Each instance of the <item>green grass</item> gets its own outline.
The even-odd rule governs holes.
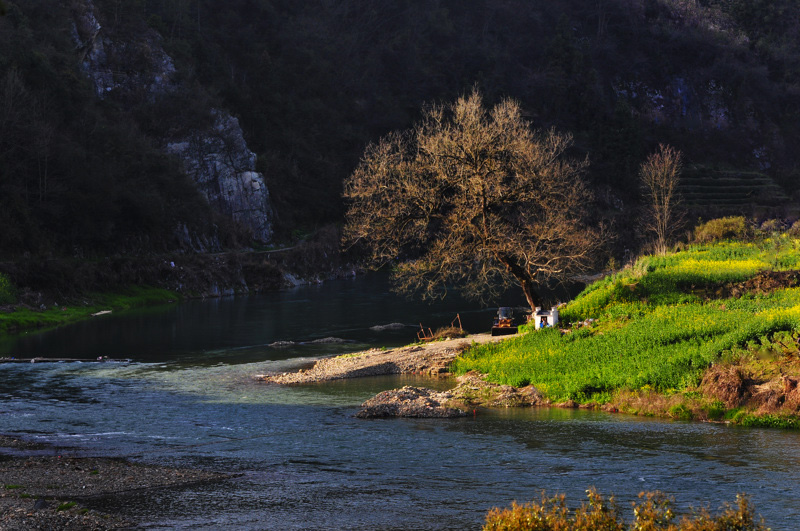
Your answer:
[[[79,321],[90,318],[92,314],[105,310],[120,311],[133,308],[174,302],[180,299],[180,295],[164,289],[138,286],[132,286],[120,292],[114,293],[97,293],[88,295],[78,303],[67,303],[42,310],[34,310],[18,308],[11,312],[0,312],[0,333],[10,333],[39,328],[47,328]]]
[[[475,346],[454,362],[454,370],[458,373],[474,370],[487,374],[491,381],[517,386],[533,384],[550,400],[607,401],[613,391],[651,389],[668,395],[697,385],[705,369],[725,353],[744,346],[768,349],[771,337],[782,332],[800,331],[800,289],[782,289],[766,295],[741,297],[737,299],[708,300],[694,293],[700,290],[712,290],[726,282],[745,281],[770,266],[769,256],[774,247],[744,243],[726,242],[712,245],[695,246],[685,251],[664,257],[644,257],[634,267],[595,283],[561,310],[562,326],[592,318],[594,323],[563,334],[556,328],[526,333],[504,342]],[[779,264],[795,264],[798,253],[795,243],[785,238],[778,252]],[[684,418],[684,412],[675,411],[675,417]]]

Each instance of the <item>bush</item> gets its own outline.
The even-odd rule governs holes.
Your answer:
[[[16,289],[12,282],[4,275],[0,273],[0,304],[14,304],[17,300],[16,293]]]
[[[706,406],[706,411],[707,415],[710,420],[718,421],[723,419],[726,413],[726,408],[724,403],[720,400],[715,400]]]
[[[585,503],[572,516],[566,504],[564,495],[558,495],[552,498],[546,498],[543,492],[541,504],[533,502],[521,506],[514,502],[510,510],[492,509],[488,514],[484,531],[543,531],[567,529],[588,531],[593,530],[622,531],[626,529],[612,495],[607,501],[593,488],[586,491],[589,502],[588,507]]]
[[[752,230],[743,216],[730,216],[711,220],[696,226],[694,240],[699,243],[708,243],[728,239],[746,239],[752,237]]]
[[[533,502],[523,505],[514,502],[510,509],[493,508],[487,515],[484,531],[556,531],[560,530],[587,531],[605,530],[610,531],[642,530],[701,531],[735,530],[740,531],[768,531],[763,521],[757,521],[747,496],[738,495],[736,508],[728,505],[720,515],[713,516],[706,510],[693,511],[692,516],[683,516],[676,526],[672,521],[677,517],[672,508],[674,500],[660,491],[639,494],[640,502],[633,505],[634,521],[629,525],[622,518],[612,495],[607,501],[593,488],[586,491],[589,502],[572,513],[568,508],[563,494],[548,499],[543,492],[541,503]]]

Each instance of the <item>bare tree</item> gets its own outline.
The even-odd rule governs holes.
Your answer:
[[[660,144],[657,152],[651,154],[640,167],[639,175],[644,188],[647,206],[647,211],[644,221],[646,230],[655,236],[654,249],[656,253],[662,255],[666,253],[670,239],[679,227],[681,221],[680,206],[680,197],[677,190],[682,169],[681,152],[667,145]]]
[[[394,269],[395,286],[403,293],[421,291],[425,298],[445,296],[448,285],[458,285],[466,295],[486,301],[515,283],[521,287],[531,308],[541,304],[537,288],[551,279],[563,279],[586,268],[603,240],[602,230],[589,230],[581,221],[591,197],[581,178],[587,162],[567,160],[563,154],[571,144],[571,137],[553,132],[534,132],[522,117],[518,102],[506,99],[489,111],[483,107],[481,94],[475,90],[450,105],[434,105],[423,110],[422,120],[411,131],[395,133],[368,147],[357,170],[346,180],[344,195],[349,202],[344,233],[346,244],[361,243],[368,249],[372,265],[378,267],[398,258],[403,260]]]

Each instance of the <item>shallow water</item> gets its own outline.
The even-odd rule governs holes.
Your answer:
[[[0,431],[73,446],[85,454],[120,455],[147,462],[235,471],[240,476],[221,483],[137,494],[94,503],[143,520],[147,529],[479,529],[488,508],[538,498],[541,491],[565,493],[573,505],[583,500],[586,487],[595,486],[604,494],[614,493],[625,508],[643,490],[662,490],[676,497],[680,506],[707,505],[713,509],[747,491],[772,529],[796,529],[800,520],[800,480],[795,472],[800,464],[800,433],[693,423],[671,422],[584,411],[539,409],[480,411],[473,417],[451,420],[361,420],[353,417],[360,402],[382,390],[407,384],[446,386],[451,382],[408,377],[381,377],[294,387],[270,386],[253,381],[251,375],[272,370],[289,370],[322,355],[383,344],[404,344],[415,334],[414,326],[393,330],[370,330],[376,324],[422,320],[434,327],[448,323],[465,305],[457,300],[442,308],[415,305],[387,294],[382,279],[363,279],[355,282],[301,289],[271,296],[198,302],[86,324],[0,345],[3,354],[131,357],[131,363],[49,363],[0,365]],[[332,335],[352,342],[333,345],[301,344],[278,350],[267,345],[280,339],[302,342]],[[481,324],[491,317],[492,310],[461,313]],[[312,327],[303,316],[318,315]]]

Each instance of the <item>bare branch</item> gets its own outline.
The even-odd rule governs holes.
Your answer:
[[[682,169],[681,153],[670,146],[660,144],[657,152],[650,155],[640,168],[639,174],[643,186],[648,209],[645,221],[647,230],[653,234],[655,239],[654,245],[656,253],[662,255],[666,253],[672,235],[676,232],[679,219],[678,208],[681,201],[677,190]]]
[[[553,131],[533,131],[515,101],[506,99],[487,112],[477,90],[451,104],[425,107],[421,122],[406,134],[392,134],[367,149],[357,169],[346,182],[344,194],[349,203],[344,234],[346,243],[359,242],[367,247],[372,265],[381,265],[395,259],[403,260],[395,271],[396,287],[405,292],[421,291],[425,297],[443,297],[447,285],[460,285],[466,294],[487,301],[512,284],[521,286],[531,307],[540,303],[536,287],[554,278],[564,278],[587,267],[603,239],[603,232],[585,227],[581,221],[591,197],[581,178],[588,162],[564,159],[573,138]]]

